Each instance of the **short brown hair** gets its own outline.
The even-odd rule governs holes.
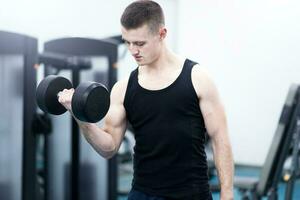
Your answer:
[[[160,26],[165,24],[164,15],[163,11],[160,5],[157,3],[153,1],[149,0],[140,0],[134,2],[127,6],[123,13],[121,17],[121,25],[126,29],[133,29],[138,28],[144,25],[145,24],[147,24],[151,32],[154,33],[159,30]]]

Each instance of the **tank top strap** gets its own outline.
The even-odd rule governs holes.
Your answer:
[[[181,74],[181,80],[187,83],[187,82],[191,82],[191,75],[192,69],[194,65],[198,64],[198,63],[188,59],[186,59],[184,63],[184,64]]]
[[[138,66],[136,69],[131,72],[128,82],[128,87],[132,87],[136,86],[138,79]]]

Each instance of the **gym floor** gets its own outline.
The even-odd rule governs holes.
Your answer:
[[[235,168],[235,175],[237,176],[258,177],[260,172],[260,168],[247,167],[243,166],[239,166]],[[121,191],[125,191],[130,189],[132,177],[131,173],[126,172],[126,170],[122,170],[120,174],[119,185],[119,190]],[[300,185],[300,180],[298,180],[295,184],[293,198],[293,200],[299,200],[300,198],[300,189],[299,191]],[[279,199],[277,200],[282,200],[284,199],[285,191],[285,184],[280,182],[278,190],[278,195]],[[238,190],[234,188],[234,199],[237,200],[241,199],[241,196]],[[220,195],[218,192],[214,192],[213,195],[213,199],[217,199],[216,200],[220,199]],[[125,195],[121,195],[123,196],[119,196],[118,200],[126,200],[127,196]],[[212,184],[217,182],[217,177],[213,177],[211,180]],[[266,199],[268,198],[264,198],[262,199]],[[128,165],[126,168],[129,167]]]

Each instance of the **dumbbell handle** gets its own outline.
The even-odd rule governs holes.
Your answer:
[[[63,92],[64,91],[62,91],[59,91],[56,95],[58,101],[60,96]]]
[[[59,94],[60,96],[61,91],[56,94],[57,100],[59,99]]]
[[[59,97],[62,92],[63,91],[59,91],[56,95],[57,97],[58,100],[59,98]]]

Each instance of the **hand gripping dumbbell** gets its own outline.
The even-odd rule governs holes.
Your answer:
[[[109,93],[105,86],[99,83],[95,82],[83,82],[78,85],[74,92],[71,103],[73,113],[76,118],[82,121],[93,123],[100,121],[106,114],[109,108],[110,100]],[[58,102],[58,93],[65,89],[70,89],[73,87],[71,82],[66,78],[54,75],[49,75],[39,83],[36,93],[36,98],[38,106],[45,112],[50,114],[59,115],[65,113],[67,110],[62,104]]]

